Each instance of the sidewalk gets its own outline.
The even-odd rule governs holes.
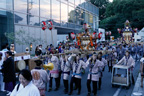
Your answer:
[[[136,82],[132,93],[131,96],[144,96],[144,88],[141,88],[141,77],[139,72],[139,74]],[[143,85],[144,85],[144,84],[143,83]]]

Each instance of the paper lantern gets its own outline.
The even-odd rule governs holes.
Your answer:
[[[74,32],[71,32],[71,37],[74,41],[75,38],[75,36]]]
[[[135,34],[136,33],[138,29],[136,27],[134,30]]]
[[[109,31],[109,35],[111,35],[111,31]]]
[[[52,21],[49,21],[48,24],[48,29],[51,30],[53,29],[53,25]]]
[[[110,34],[108,33],[110,32],[106,32],[106,35]]]
[[[102,37],[102,33],[101,31],[98,35],[98,39],[101,39]]]
[[[45,30],[47,28],[46,23],[45,21],[42,21],[42,30]]]
[[[95,37],[96,39],[96,33],[95,31],[92,35],[93,40]]]

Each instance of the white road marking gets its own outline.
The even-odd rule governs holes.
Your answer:
[[[118,96],[121,90],[121,88],[118,88],[114,95],[112,96]]]

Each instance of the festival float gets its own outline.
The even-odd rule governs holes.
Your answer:
[[[137,28],[132,29],[132,27],[130,25],[129,19],[128,21],[127,19],[124,25],[124,28],[122,29],[118,28],[117,30],[119,33],[121,37],[121,41],[124,43],[128,43],[126,44],[131,43],[135,40],[133,39],[134,37],[134,33],[137,32]]]
[[[85,23],[83,26],[83,27],[85,31],[85,32],[78,33],[76,36],[77,40],[77,44],[79,45],[81,50],[84,51],[88,50],[89,51],[94,51],[96,49],[97,43],[97,39],[101,39],[102,35],[101,31],[98,35],[96,32],[90,33],[89,32],[89,26]]]

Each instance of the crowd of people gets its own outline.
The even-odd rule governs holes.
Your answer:
[[[110,43],[98,43],[96,49],[94,50],[100,51],[99,53],[93,52],[92,54],[70,53],[65,53],[65,50],[81,49],[78,45],[73,44],[69,45],[64,43],[60,43],[56,49],[52,44],[48,46],[43,51],[42,45],[37,46],[35,50],[35,56],[37,57],[45,54],[49,57],[45,60],[48,63],[53,63],[54,67],[52,70],[44,70],[42,65],[46,63],[40,60],[36,60],[36,67],[32,70],[30,71],[26,69],[22,70],[19,74],[19,81],[21,82],[16,85],[16,79],[14,65],[14,60],[10,57],[12,56],[12,52],[5,46],[1,52],[0,50],[0,75],[3,80],[3,82],[1,78],[1,90],[5,90],[11,92],[12,92],[10,96],[23,96],[24,93],[25,95],[26,96],[45,96],[45,89],[46,91],[45,84],[49,82],[49,88],[48,92],[52,92],[52,86],[53,78],[55,81],[55,87],[54,91],[55,91],[59,90],[61,83],[60,84],[61,79],[63,80],[64,90],[64,94],[69,94],[69,95],[73,94],[73,90],[78,90],[77,95],[81,94],[81,82],[83,77],[82,74],[85,74],[84,70],[88,69],[87,81],[86,86],[87,84],[87,96],[89,96],[92,94],[95,96],[97,96],[97,90],[101,90],[102,81],[103,75],[104,70],[105,72],[105,67],[108,66],[109,72],[113,72],[112,71],[113,66],[117,64],[121,64],[124,66],[130,66],[129,74],[132,74],[131,78],[130,83],[134,84],[135,82],[133,75],[133,72],[135,65],[136,60],[141,62],[140,72],[141,70],[141,74],[142,78],[144,74],[144,44],[119,44],[115,43],[111,46]],[[107,54],[103,54],[104,49],[109,51],[111,52]],[[141,81],[141,87],[143,87],[143,79]],[[92,81],[92,86],[93,90],[91,90],[91,83]],[[70,85],[69,83],[70,80]]]

